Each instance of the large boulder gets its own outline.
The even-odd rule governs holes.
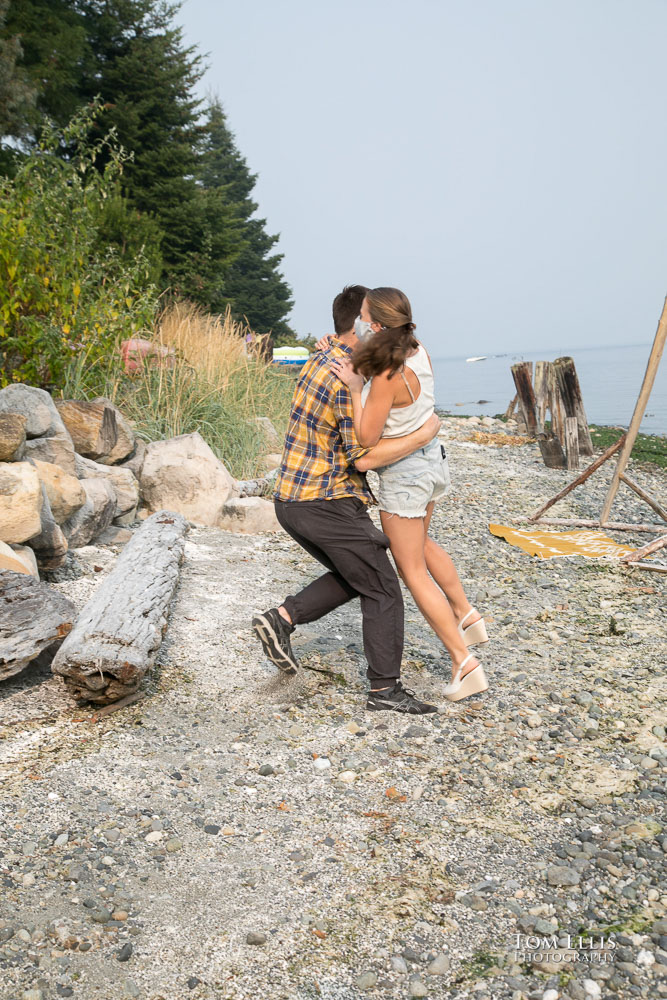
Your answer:
[[[41,525],[42,491],[36,468],[30,462],[14,462],[12,463],[0,463],[0,541],[22,543],[40,531]]]
[[[25,457],[33,460],[46,462],[60,466],[68,475],[75,476],[75,454],[73,444],[67,431],[63,429],[63,433],[27,440],[25,446]]]
[[[27,418],[23,414],[13,413],[0,413],[0,461],[17,461],[23,457],[26,438],[26,430]]]
[[[134,453],[136,442],[135,434],[132,427],[119,408],[110,400],[103,397],[98,397],[93,402],[103,404],[112,410],[115,416],[117,433],[115,444],[109,453],[100,457],[98,461],[103,464],[111,465],[120,463]]]
[[[196,524],[213,526],[219,524],[223,506],[232,493],[233,479],[221,461],[217,458],[198,432],[152,443],[147,446],[140,481],[141,498],[150,512],[166,509],[180,513]]]
[[[140,480],[146,453],[146,443],[141,439],[137,438],[135,441],[135,446],[133,451],[126,459],[119,463],[119,467],[130,470],[138,480]]]
[[[224,505],[218,524],[223,529],[234,533],[253,534],[264,532],[274,532],[282,529],[277,519],[273,503],[259,497],[230,498]]]
[[[117,428],[114,407],[106,405],[106,401],[81,401],[69,400],[56,400],[56,407],[72,439],[77,454],[96,460],[111,452],[117,440]]]
[[[3,542],[0,542],[0,570],[5,571],[16,572],[34,576],[38,578],[39,574],[36,560],[34,552],[26,546],[15,546],[11,547]]]
[[[38,460],[34,462],[40,479],[46,489],[53,517],[57,524],[61,524],[85,503],[86,494],[77,477],[68,475],[60,466]],[[75,456],[75,463],[79,457]]]
[[[116,493],[109,479],[91,478],[80,480],[86,494],[86,500],[83,506],[72,515],[62,526],[63,531],[68,540],[70,549],[87,545],[106,529],[111,523],[115,514],[116,502]]]
[[[63,425],[51,396],[44,390],[21,383],[14,383],[0,390],[0,413],[8,413],[21,414],[26,417],[26,435],[28,439],[57,434],[63,430]]]
[[[43,652],[55,650],[72,628],[76,615],[76,610],[72,602],[53,589],[24,573],[7,571],[0,573],[0,680],[18,673]]]
[[[57,569],[65,563],[68,546],[67,540],[61,528],[57,523],[53,515],[46,486],[43,482],[40,483],[42,498],[40,531],[27,540],[30,547],[35,553],[40,569],[51,571]]]
[[[123,467],[105,465],[77,455],[76,459],[77,473],[81,479],[89,479],[100,478],[109,480],[115,490],[116,498],[115,518],[131,514],[133,519],[139,500],[139,483],[131,470]]]

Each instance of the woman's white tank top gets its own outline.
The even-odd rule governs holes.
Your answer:
[[[421,386],[419,395],[408,405],[391,408],[381,436],[385,438],[402,437],[421,427],[434,411],[434,379],[429,359],[425,348],[420,344],[416,353],[405,360],[405,365],[411,369],[417,377]],[[372,378],[364,386],[362,392],[362,402],[365,406],[371,386]],[[412,391],[406,379],[406,384],[412,396]]]

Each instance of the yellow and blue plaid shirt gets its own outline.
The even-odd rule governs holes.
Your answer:
[[[354,461],[370,450],[360,446],[354,431],[353,408],[349,390],[330,369],[333,358],[349,357],[352,352],[347,346],[332,337],[327,348],[314,354],[305,365],[295,389],[281,463],[273,495],[274,499],[284,501],[303,501],[355,496],[368,504],[375,502],[364,475],[355,469]]]

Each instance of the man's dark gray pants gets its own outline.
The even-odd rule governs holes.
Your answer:
[[[404,636],[404,609],[399,581],[387,554],[390,539],[372,523],[366,505],[358,498],[351,496],[327,500],[297,501],[274,501],[278,522],[297,543],[329,570],[298,593],[287,597],[282,603],[295,626],[317,620],[348,601],[360,597],[363,620],[364,650],[368,664],[367,673],[372,689],[393,684],[399,678]]]

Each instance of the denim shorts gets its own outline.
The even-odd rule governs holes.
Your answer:
[[[437,438],[425,447],[389,466],[380,467],[375,470],[379,478],[378,502],[380,510],[404,517],[425,517],[428,504],[441,498],[449,492],[451,481],[448,464],[444,450]]]

